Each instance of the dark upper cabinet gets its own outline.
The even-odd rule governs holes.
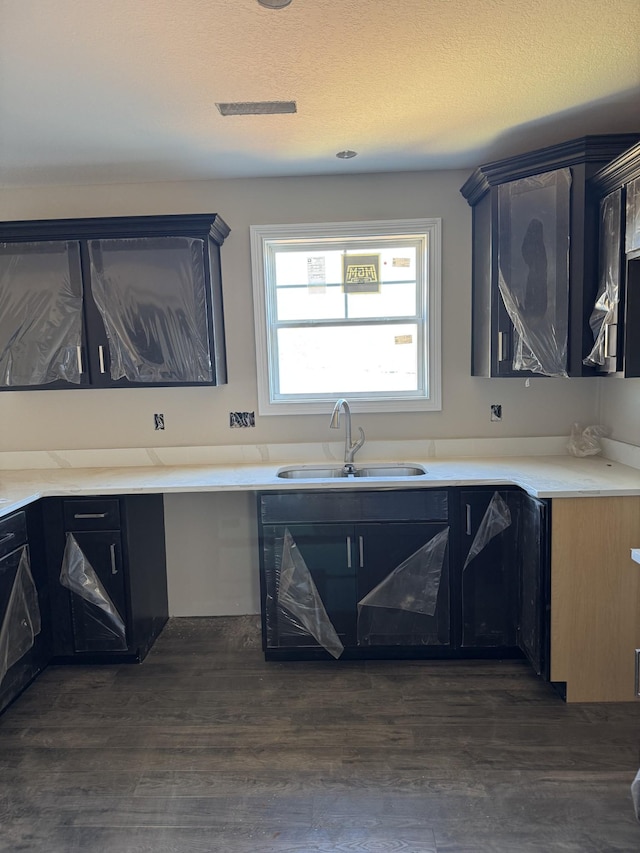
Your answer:
[[[0,227],[0,389],[217,385],[227,382],[220,262],[220,247],[230,230],[216,214],[134,217],[3,223]]]
[[[630,148],[594,175],[591,184],[591,191],[599,200],[599,233],[598,290],[591,312],[592,346],[588,359],[600,374],[614,374],[625,377],[640,377],[640,341],[634,332],[640,322],[640,143]]]
[[[473,209],[472,314],[472,376],[582,376],[595,371],[583,361],[594,344],[589,321],[597,290],[597,255],[598,201],[588,192],[588,179],[638,139],[634,134],[585,137],[478,167],[460,190]]]

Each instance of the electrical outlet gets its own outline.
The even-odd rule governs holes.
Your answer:
[[[165,430],[165,417],[163,413],[156,413],[153,415],[154,421],[154,430]]]
[[[491,404],[490,408],[491,410],[491,422],[498,422],[502,420],[502,404]]]
[[[230,422],[229,424],[230,428],[240,428],[255,427],[255,412],[230,412]]]

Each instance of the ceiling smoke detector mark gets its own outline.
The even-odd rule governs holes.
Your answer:
[[[260,101],[258,102],[232,102],[216,103],[216,106],[222,116],[251,115],[260,115],[291,114],[297,112],[297,105],[295,101]]]
[[[336,157],[340,159],[346,160],[347,159],[351,159],[357,156],[357,152],[350,150],[345,150],[337,152]]]

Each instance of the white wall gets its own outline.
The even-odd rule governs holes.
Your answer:
[[[229,411],[256,411],[257,400],[250,259],[249,225],[258,224],[426,217],[443,218],[442,316],[443,320],[443,408],[442,412],[358,416],[370,440],[456,437],[568,435],[572,422],[593,423],[598,420],[597,380],[535,379],[528,389],[522,379],[483,379],[470,377],[471,269],[471,210],[458,191],[469,174],[463,171],[266,179],[107,186],[75,186],[4,190],[0,195],[0,220],[151,214],[218,212],[233,230],[222,248],[222,260],[229,385],[217,388],[3,392],[0,396],[0,450],[91,448],[327,441],[329,406],[326,416],[261,417],[251,431],[229,429]],[[235,497],[229,504],[210,494],[166,497],[167,538],[170,604],[172,615],[257,612],[256,514],[250,496]],[[503,422],[490,423],[490,403],[503,404]],[[153,431],[153,412],[165,413],[166,431]],[[638,407],[637,399],[629,408],[629,423]]]
[[[230,384],[219,388],[89,390],[75,391],[7,392],[0,394],[0,450],[56,448],[138,447],[156,444],[181,445],[318,441],[327,440],[327,416],[261,417],[252,431],[229,429],[228,411],[254,411],[257,407],[249,235],[249,224],[364,219],[384,219],[439,216],[443,221],[443,412],[364,416],[360,419],[369,439],[567,434],[573,420],[593,422],[596,403],[591,380],[535,380],[528,389],[523,380],[489,380],[470,377],[471,210],[458,191],[468,175],[466,171],[200,182],[7,190],[0,195],[1,220],[168,213],[218,212],[233,230],[221,250]],[[489,422],[489,403],[503,404],[503,421],[499,424]],[[167,422],[164,433],[154,432],[152,414],[163,411]]]
[[[608,377],[596,380],[600,383],[600,399],[599,422],[610,427],[612,431],[611,435],[613,439],[635,445],[640,446],[640,379],[621,379],[617,377]]]

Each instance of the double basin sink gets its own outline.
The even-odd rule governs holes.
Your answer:
[[[409,465],[402,463],[379,463],[374,465],[352,466],[352,470],[345,470],[345,465],[335,466],[319,466],[311,465],[286,467],[279,470],[277,476],[284,479],[319,479],[340,478],[344,479],[359,478],[394,478],[392,479],[426,476],[426,469],[418,465]]]

